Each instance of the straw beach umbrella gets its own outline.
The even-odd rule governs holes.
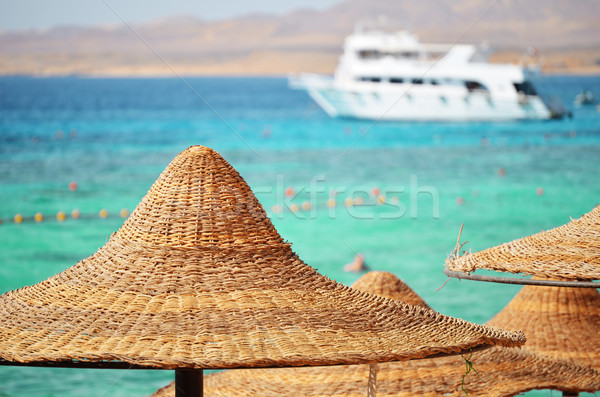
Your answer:
[[[414,306],[430,308],[422,298],[402,280],[392,273],[383,271],[372,271],[362,276],[352,284],[352,288],[369,293],[407,303]]]
[[[219,154],[209,148],[193,146],[178,155],[164,171],[120,229],[93,255],[45,281],[0,295],[0,364],[47,365],[82,367],[176,369],[176,381],[189,395],[202,392],[202,369],[349,364],[411,359],[438,354],[450,354],[497,344],[515,346],[524,343],[524,334],[482,326],[356,291],[330,280],[302,262],[277,232],[246,182]]]
[[[600,390],[600,372],[588,367],[565,361],[543,356],[517,348],[494,347],[472,355],[473,373],[466,376],[465,362],[463,358],[454,356],[398,362],[383,363],[378,365],[376,388],[378,396],[450,395],[460,396],[465,394],[463,389],[473,396],[508,396],[531,390],[548,388],[571,392]],[[369,365],[346,365],[348,366],[232,370],[206,375],[204,395],[214,397],[235,396],[366,396],[368,387]],[[398,300],[408,299],[423,302],[414,291],[394,275],[386,272],[369,272],[355,282],[352,287],[371,293],[381,292]],[[175,384],[171,384],[158,390],[152,397],[173,397]]]
[[[550,389],[575,392],[593,392],[600,389],[600,371],[563,360],[555,360],[515,348],[494,348],[472,354],[472,364],[476,371],[465,376],[465,361],[460,357],[453,356],[400,362],[378,364],[376,390],[377,396],[409,397],[414,396],[465,396],[464,388],[470,396],[510,396],[536,389]],[[271,397],[290,396],[362,397],[367,396],[369,365],[350,365],[346,366],[229,370],[205,375],[205,397]],[[151,397],[174,397],[176,388],[172,383],[156,391]]]
[[[459,243],[453,254],[447,259],[444,273],[453,277],[520,284],[530,284],[589,287],[594,288],[600,287],[600,283],[592,281],[600,279],[600,205],[588,213],[564,225],[475,253],[459,256]],[[510,279],[491,276],[484,276],[468,274],[479,269],[487,269],[501,272],[520,273],[537,276],[544,279],[538,280]],[[557,278],[565,280],[547,280],[550,278]]]
[[[509,329],[520,329],[524,331],[527,337],[527,343],[521,348],[534,352],[553,357],[572,360],[576,362],[590,366],[600,371],[600,295],[596,289],[540,286],[524,286],[508,304],[505,308],[490,320],[488,324]]]
[[[528,343],[522,348],[545,356],[565,359],[600,370],[600,296],[596,289],[600,284],[591,280],[600,280],[600,205],[581,217],[559,227],[476,253],[458,256],[459,244],[446,263],[445,274],[455,277],[487,281],[506,282],[525,285],[507,306],[487,324],[523,330],[528,338]],[[476,269],[487,269],[506,272],[532,274],[533,278],[529,280],[468,275]]]
[[[327,365],[381,362],[463,352],[492,345],[518,346],[524,342],[523,334],[475,324],[354,290],[330,280],[302,262],[277,232],[249,187],[235,169],[216,152],[206,147],[193,146],[179,154],[163,172],[123,225],[97,252],[66,270],[40,283],[3,294],[0,298],[0,364],[114,368],[141,368],[174,369],[178,395],[202,395],[202,369]]]

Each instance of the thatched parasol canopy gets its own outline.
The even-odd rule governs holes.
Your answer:
[[[475,253],[470,253],[460,256],[458,252],[453,253],[446,261],[447,270],[454,272],[468,273],[483,269],[514,273],[522,273],[547,278],[559,278],[568,280],[591,281],[600,279],[600,205],[580,218],[572,220],[565,225],[506,243]]]
[[[524,334],[474,324],[434,312],[366,294],[334,282],[302,262],[277,232],[249,187],[236,170],[216,152],[206,147],[193,146],[179,154],[164,171],[123,225],[97,252],[66,270],[40,283],[3,294],[0,298],[0,364],[52,365],[98,367],[178,369],[177,374],[192,392],[201,391],[201,378],[184,369],[326,365],[368,363],[419,358],[437,354],[451,354],[494,345],[518,346],[525,342]]]
[[[422,298],[402,280],[392,273],[383,271],[372,271],[365,274],[352,284],[352,288],[372,294],[389,298],[415,306],[430,308]]]
[[[553,357],[567,359],[590,366],[600,371],[600,295],[596,289],[534,286],[524,286],[508,304],[505,308],[490,320],[488,324],[509,329],[521,329],[527,336],[527,343],[521,348]]]
[[[600,372],[588,367],[564,360],[555,359],[517,348],[495,347],[473,354],[471,358],[474,370],[466,376],[465,359],[455,356],[379,364],[376,388],[377,396],[413,396],[417,395],[434,396],[465,396],[462,383],[464,377],[464,388],[471,396],[509,396],[535,389],[552,389],[570,392],[592,392],[600,389]],[[207,375],[205,381],[205,394],[212,397],[273,396],[367,396],[369,365],[346,365],[326,367],[230,370]],[[391,273],[383,272],[369,272],[351,286],[370,293],[381,292],[398,300],[420,298],[412,289]],[[158,390],[152,397],[172,397],[174,393],[174,383]]]

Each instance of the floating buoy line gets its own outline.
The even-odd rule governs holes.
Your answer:
[[[103,219],[119,217],[122,218],[127,218],[129,214],[129,210],[125,208],[122,209],[116,213],[111,213],[106,209],[103,208],[96,213],[81,213],[79,209],[74,209],[68,214],[64,211],[59,211],[55,214],[45,214],[41,212],[37,212],[32,216],[26,216],[20,213],[15,214],[10,220],[15,224],[19,224],[31,222],[36,223],[48,222],[49,221],[63,222],[69,219]],[[0,226],[4,220],[0,217]]]
[[[364,196],[359,195],[345,198],[338,196],[336,190],[330,191],[330,197],[323,202],[317,203],[306,200],[299,203],[293,202],[297,195],[297,190],[290,186],[284,190],[285,199],[269,207],[271,214],[280,216],[285,212],[297,214],[310,211],[314,215],[314,210],[327,208],[330,212],[338,208],[381,206],[385,205],[400,209],[402,204],[398,196],[387,197],[377,186]],[[0,225],[10,222],[15,224],[30,223],[41,223],[50,221],[63,222],[68,220],[87,219],[128,218],[130,211],[124,208],[117,212],[109,212],[105,207],[95,213],[81,213],[79,209],[74,209],[69,213],[62,211],[50,214],[39,212],[28,216],[18,213],[11,218],[6,219],[0,218]],[[466,200],[462,195],[455,198],[456,206],[463,206]],[[542,196],[546,193],[542,187],[537,187],[536,196]],[[77,188],[77,182],[71,182],[68,187],[74,192]],[[500,177],[506,176],[506,171],[502,167],[497,172]],[[479,191],[475,189],[472,193],[474,197],[479,197]]]
[[[78,209],[74,209],[69,213],[62,211],[55,213],[46,213],[38,212],[33,215],[27,215],[20,213],[15,214],[12,218],[4,219],[0,217],[0,224],[9,222],[16,224],[57,222],[61,223],[69,220],[88,219],[128,218],[130,211],[124,208],[117,212],[111,212],[104,208],[97,212],[83,213]],[[333,198],[327,199],[324,205],[314,205],[311,201],[305,200],[298,203],[292,202],[288,200],[270,207],[271,213],[278,214],[288,211],[292,213],[296,213],[309,212],[317,208],[321,209],[325,207],[331,210],[339,206],[343,207],[380,206],[386,203],[394,205],[399,203],[398,197],[394,197],[390,200],[381,194],[371,200],[367,201],[359,196],[352,198],[346,198],[342,203]]]

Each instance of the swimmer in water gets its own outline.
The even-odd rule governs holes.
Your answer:
[[[347,264],[343,266],[344,271],[350,272],[354,272],[356,273],[369,270],[369,268],[365,262],[363,254],[356,254],[355,258],[354,258],[353,262]]]

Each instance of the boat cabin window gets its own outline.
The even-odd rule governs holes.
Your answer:
[[[399,59],[418,59],[423,58],[419,52],[405,52],[407,51],[401,52],[390,51],[368,50],[358,50],[357,54],[360,59],[379,59],[385,57],[391,57]]]
[[[376,50],[359,50],[358,52],[357,50],[358,57],[362,59],[378,59],[382,57],[382,53],[380,51]]]
[[[381,82],[381,79],[382,78],[378,77],[363,76],[358,79],[361,81],[368,82],[372,82],[377,83]]]
[[[393,77],[389,79],[390,83],[397,84],[401,84],[405,81],[404,80],[403,78],[395,78]]]
[[[401,53],[396,53],[395,56],[396,58],[407,59],[418,59],[419,57],[419,53],[417,52],[399,52]]]
[[[530,82],[525,81],[521,83],[513,83],[516,90],[519,94],[525,94],[523,95],[533,96],[537,95],[537,93],[534,87]]]
[[[412,79],[412,84],[414,84],[419,85],[424,83],[423,79],[417,78],[416,79]]]
[[[480,83],[476,81],[465,81],[465,85],[469,92],[478,91],[487,91],[487,87]]]

